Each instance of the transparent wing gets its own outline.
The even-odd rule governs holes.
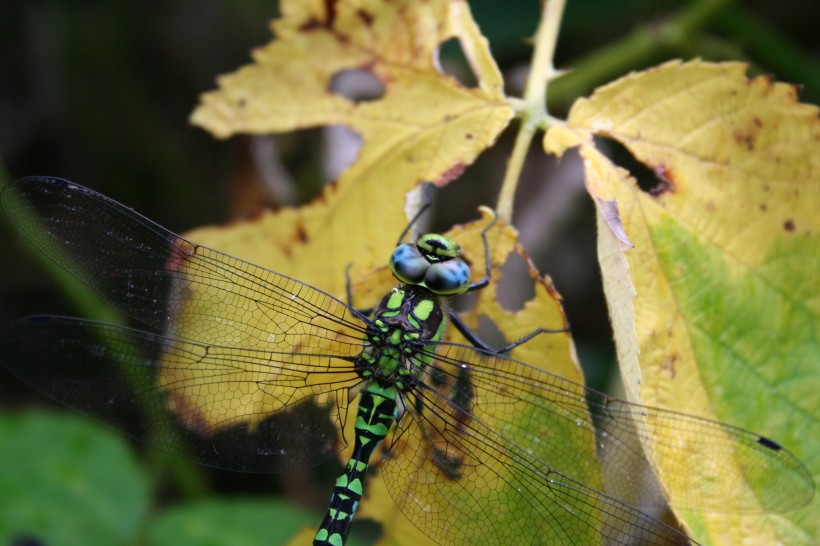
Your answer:
[[[287,459],[304,463],[326,459],[333,451],[332,438],[319,423],[329,417],[340,422],[346,417],[347,392],[333,393],[359,381],[352,365],[363,346],[364,318],[340,301],[308,285],[213,250],[193,244],[114,201],[81,186],[54,178],[27,178],[5,186],[1,203],[10,220],[33,245],[121,311],[157,331],[152,333],[78,321],[53,318],[12,323],[4,328],[1,343],[4,365],[39,390],[95,416],[156,447],[215,466],[250,471],[274,471],[287,468]],[[240,456],[217,448],[229,428],[232,434],[268,431],[271,439],[256,438],[248,448],[252,452]],[[163,415],[171,411],[186,429],[157,434]],[[284,457],[268,455],[275,440],[308,438],[314,445],[277,443]],[[144,426],[133,422],[135,411],[151,418]],[[27,363],[36,357],[38,370]],[[306,428],[312,431],[300,437],[297,432]],[[313,420],[302,425],[309,413]]]
[[[180,335],[197,342],[244,348],[258,348],[325,353],[328,346],[344,356],[360,353],[364,326],[363,317],[337,299],[304,283],[211,249],[194,244],[111,199],[84,187],[56,178],[32,177],[16,180],[3,188],[2,205],[11,222],[31,244],[118,309],[142,323],[163,332]]]
[[[251,472],[281,472],[325,461],[341,447],[339,435],[347,410],[346,394],[338,391],[361,380],[349,371],[316,371],[320,367],[330,370],[339,367],[325,362],[337,357],[277,353],[203,344],[113,325],[63,317],[39,316],[13,321],[0,327],[0,351],[4,366],[25,382],[54,399],[98,419],[155,448],[211,466]]]
[[[705,419],[621,401],[514,360],[479,351],[472,347],[441,343],[422,387],[406,396],[406,411],[395,436],[391,438],[390,453],[403,452],[385,459],[384,477],[393,498],[425,533],[448,537],[441,543],[468,544],[573,544],[614,543],[689,544],[692,540],[632,507],[662,504],[666,498],[634,484],[641,481],[630,472],[636,459],[649,468],[640,441],[652,436],[656,456],[680,462],[679,472],[663,481],[672,500],[677,505],[713,511],[787,511],[806,505],[814,496],[814,483],[807,469],[791,453],[770,440],[747,431]],[[607,461],[604,478],[597,483],[589,468],[599,463],[580,456],[582,446],[595,445],[600,459]],[[734,464],[743,469],[744,476],[736,476]]]

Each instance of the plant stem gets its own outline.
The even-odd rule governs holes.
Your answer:
[[[507,223],[511,222],[513,210],[513,200],[525,159],[536,130],[547,123],[548,116],[546,108],[546,100],[549,81],[556,76],[553,60],[558,34],[566,0],[545,0],[542,6],[542,15],[535,37],[535,50],[523,101],[517,105],[521,113],[521,122],[512,153],[507,167],[496,210],[500,218]]]
[[[737,1],[735,0],[698,0],[661,25],[647,25],[636,28],[632,34],[622,40],[615,42],[575,63],[575,70],[565,77],[557,79],[561,74],[554,69],[553,57],[566,0],[546,0],[542,6],[542,15],[535,37],[535,50],[523,100],[509,99],[516,109],[521,122],[507,168],[498,201],[497,212],[501,219],[510,222],[513,212],[513,200],[524,162],[536,131],[560,122],[549,115],[547,109],[548,97],[552,104],[565,103],[599,84],[632,68],[639,67],[659,56],[665,48],[679,48],[690,40],[709,22]],[[553,79],[554,83],[549,98],[547,92]]]

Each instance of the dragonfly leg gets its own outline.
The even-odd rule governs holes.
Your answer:
[[[525,343],[536,336],[541,334],[552,333],[560,333],[569,331],[569,326],[559,329],[552,329],[538,328],[516,341],[500,348],[494,348],[490,346],[485,342],[463,322],[456,313],[450,311],[449,315],[452,323],[472,345],[485,351],[497,354],[503,354]],[[480,289],[485,287],[491,282],[491,265],[489,245],[487,238],[487,232],[494,226],[497,221],[497,216],[494,216],[493,220],[482,230],[481,234],[484,246],[485,258],[485,266],[486,276],[479,280],[470,284],[466,292],[468,292]]]
[[[470,284],[467,289],[467,292],[469,292],[486,287],[491,282],[491,265],[489,245],[487,238],[487,232],[497,223],[497,215],[494,214],[492,221],[481,231],[481,235],[484,247],[485,268],[486,274],[484,278]]]
[[[456,313],[450,311],[449,316],[451,322],[456,328],[468,341],[472,345],[482,350],[495,354],[503,354],[525,343],[540,334],[546,334],[561,333],[571,331],[569,326],[559,329],[552,329],[538,328],[514,342],[506,345],[500,348],[494,348],[490,346],[484,341],[471,329],[466,325]]]

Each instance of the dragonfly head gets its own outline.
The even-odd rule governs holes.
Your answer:
[[[399,245],[394,251],[389,262],[391,270],[396,278],[406,284],[422,286],[438,295],[445,296],[461,294],[468,290],[470,279],[470,267],[461,256],[461,247],[455,242],[441,235],[435,234],[425,234],[415,244],[407,243]]]

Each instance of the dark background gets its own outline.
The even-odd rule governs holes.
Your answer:
[[[278,14],[276,2],[256,0],[226,2],[172,1],[4,1],[0,21],[0,185],[20,175],[55,175],[89,186],[132,207],[174,231],[226,220],[278,202],[264,191],[251,158],[252,139],[243,136],[220,142],[186,122],[201,93],[215,88],[215,77],[249,62],[249,50],[270,40],[267,21]],[[568,4],[556,58],[558,68],[578,67],[578,72],[552,87],[550,113],[562,117],[574,98],[629,71],[674,58],[735,59],[750,62],[752,74],[766,73],[803,86],[802,101],[820,102],[820,4],[814,0],[728,2],[572,0]],[[611,337],[594,254],[594,223],[592,205],[583,193],[580,172],[571,156],[557,164],[537,151],[538,138],[522,180],[516,219],[525,244],[543,272],[551,274],[563,296],[581,356],[593,384],[607,389],[612,353]],[[4,223],[0,225],[0,321],[37,312],[77,314],[71,303],[55,289],[55,283]],[[487,0],[469,2],[515,95],[521,95],[524,69],[531,53],[527,39],[535,30],[540,8],[535,0],[508,2]],[[440,197],[437,226],[444,227],[473,217],[476,205],[494,203],[512,141],[513,129]],[[300,202],[310,200],[324,181],[321,172],[323,131],[316,129],[274,137],[281,160],[296,181]],[[0,407],[6,409],[50,403],[0,370]],[[210,479],[218,487],[266,489],[283,486],[277,479],[216,474]],[[664,30],[687,14],[705,16],[681,36],[671,37]],[[650,51],[630,50],[628,44],[641,34],[656,41]],[[448,64],[457,72],[457,54]],[[536,213],[526,204],[539,203]]]

